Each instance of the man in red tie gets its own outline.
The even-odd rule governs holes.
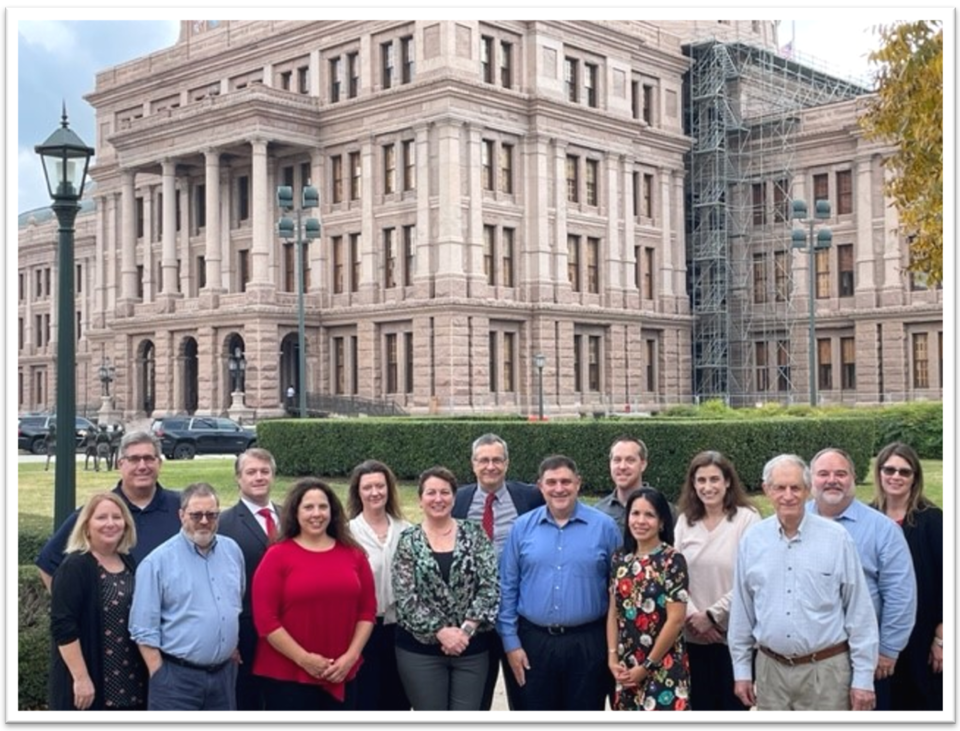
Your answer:
[[[253,623],[250,592],[254,573],[279,527],[279,509],[269,498],[276,471],[275,460],[269,451],[259,448],[252,448],[239,455],[235,464],[235,475],[239,490],[239,502],[221,513],[218,533],[232,538],[240,547],[243,553],[247,578],[240,621],[239,646],[241,661],[237,678],[237,710],[264,710],[264,700],[260,679],[251,673],[257,641],[257,635]]]
[[[478,482],[463,486],[457,490],[452,514],[454,518],[475,520],[479,522],[493,542],[498,558],[502,550],[509,532],[518,516],[544,504],[543,496],[535,485],[505,480],[509,467],[509,452],[506,442],[496,434],[488,433],[476,439],[472,446],[472,467]],[[493,644],[497,652],[491,659],[490,668],[485,685],[481,710],[490,710],[500,664],[504,665],[504,674],[509,706],[513,710],[517,691],[516,681],[505,663],[502,645],[498,642]]]

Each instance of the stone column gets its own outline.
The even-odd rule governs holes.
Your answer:
[[[161,214],[163,223],[161,264],[162,268],[162,292],[166,297],[175,296],[177,285],[176,228],[175,208],[176,204],[176,161],[165,159],[161,161],[162,171],[162,187],[163,197]]]
[[[606,210],[607,215],[606,248],[606,274],[601,276],[601,286],[602,300],[605,306],[619,308],[624,306],[625,275],[624,260],[626,259],[623,239],[619,237],[620,225],[624,218],[624,211],[620,204],[621,192],[618,186],[618,171],[622,163],[623,156],[607,152],[604,156],[603,173],[599,173],[603,182],[603,188],[600,192],[600,203]],[[603,263],[598,261],[599,266],[603,269]]]
[[[872,219],[872,169],[870,156],[855,160],[857,177],[856,188],[856,231],[855,254],[855,295],[858,308],[870,308],[875,306],[874,292],[875,288],[874,269],[875,256],[873,248]]]
[[[486,297],[487,285],[484,272],[483,255],[483,195],[481,187],[481,138],[479,125],[469,123],[464,127],[467,137],[468,149],[466,165],[468,172],[468,188],[467,195],[469,203],[467,238],[467,297]],[[498,256],[494,256],[494,271],[499,269]],[[503,283],[499,275],[496,279],[498,285]]]
[[[460,296],[465,290],[465,278],[462,272],[461,260],[463,244],[462,226],[461,149],[461,124],[459,120],[447,119],[438,124],[439,141],[438,170],[439,215],[437,249],[438,254],[435,293],[437,297]]]
[[[672,301],[674,293],[674,267],[671,231],[672,231],[671,207],[672,189],[671,170],[667,168],[659,168],[658,173],[660,185],[660,209],[659,222],[661,230],[661,254],[660,259],[662,268],[661,285],[662,289],[658,294],[660,298]]]
[[[136,213],[135,178],[135,171],[126,169],[121,171],[121,283],[120,300],[118,304],[118,314],[127,315],[132,315],[132,307],[137,295],[137,273],[135,251],[137,240]]]
[[[556,213],[555,217],[554,236],[552,256],[547,257],[552,260],[556,274],[551,276],[549,267],[541,279],[554,281],[554,302],[567,303],[579,300],[579,295],[573,292],[567,276],[568,257],[567,252],[567,231],[566,144],[560,140],[555,138],[551,140],[554,151],[554,197],[549,203]]]
[[[382,299],[382,289],[377,276],[379,269],[376,253],[378,249],[375,239],[382,234],[374,226],[374,198],[377,194],[374,181],[380,179],[375,174],[375,147],[373,135],[366,135],[361,142],[361,171],[363,183],[361,193],[361,229],[359,258],[361,262],[359,288],[361,302],[367,304],[378,302]],[[349,252],[349,234],[344,239],[345,252]],[[350,254],[345,253],[348,259]]]
[[[527,154],[524,164],[523,184],[525,188],[524,197],[529,205],[523,249],[524,257],[519,249],[515,254],[517,261],[524,261],[525,265],[518,272],[518,283],[527,290],[530,301],[540,303],[553,301],[554,286],[550,272],[550,233],[547,213],[551,203],[548,198],[550,174],[550,140],[542,135],[528,135],[526,139]]]
[[[426,299],[430,297],[431,288],[430,275],[430,185],[429,142],[430,127],[424,123],[414,124],[415,139],[417,203],[416,208],[415,270],[413,274],[415,299]]]
[[[270,244],[268,232],[269,201],[267,160],[267,140],[255,137],[250,143],[252,148],[252,177],[250,195],[252,206],[252,219],[251,223],[252,235],[252,276],[250,284],[252,288],[265,287],[269,288],[270,283],[269,272]]]
[[[231,259],[230,231],[231,225],[231,201],[232,195],[231,172],[228,166],[222,165],[219,170],[219,188],[220,196],[215,209],[219,218],[217,225],[219,230],[219,239],[215,244],[220,252],[217,258],[219,266],[214,269],[215,281],[208,284],[212,288],[218,288],[222,291],[231,291],[231,273],[233,266]]]

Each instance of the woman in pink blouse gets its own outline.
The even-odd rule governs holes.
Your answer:
[[[687,562],[689,578],[685,628],[690,665],[690,683],[691,705],[695,710],[746,710],[733,693],[734,683],[731,660],[725,640],[738,546],[743,533],[762,518],[748,499],[733,464],[718,451],[705,451],[696,455],[690,463],[679,501],[680,512],[675,529],[675,548],[683,554]]]

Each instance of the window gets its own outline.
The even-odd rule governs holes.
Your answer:
[[[484,272],[487,284],[492,286],[496,284],[495,272],[494,245],[495,227],[491,225],[484,225],[483,230],[483,252]]]
[[[571,155],[566,155],[566,162],[567,202],[579,202],[579,158]]]
[[[348,95],[349,98],[354,98],[358,96],[359,86],[359,56],[358,52],[347,53],[347,69],[349,82]]]
[[[482,140],[481,149],[481,182],[484,190],[494,191],[493,163],[494,149],[494,141],[490,140]]]
[[[408,394],[413,393],[414,389],[414,358],[413,333],[409,332],[404,333],[404,358],[405,362],[404,375],[404,392]]]
[[[783,302],[787,301],[790,295],[789,276],[789,260],[788,253],[784,251],[774,252],[775,296],[776,302]]]
[[[593,206],[598,206],[598,188],[599,166],[599,161],[590,159],[586,159],[586,204]]]
[[[384,194],[391,194],[396,192],[396,145],[392,143],[383,146],[383,155],[384,185],[383,190]]]
[[[489,361],[488,365],[489,379],[489,388],[490,392],[496,392],[498,389],[498,367],[499,363],[498,348],[498,331],[490,331],[488,338],[488,351]]]
[[[361,157],[359,152],[350,152],[348,160],[350,171],[350,200],[359,200],[362,193],[362,178]]]
[[[568,259],[568,279],[574,292],[581,292],[581,285],[579,263],[580,236],[568,235],[567,239]]]
[[[144,237],[145,218],[144,209],[144,199],[141,195],[136,198],[136,223],[137,239]]]
[[[651,174],[643,174],[643,215],[647,218],[653,219],[654,201],[653,191],[654,183],[654,176]]]
[[[41,347],[44,345],[43,336],[43,319],[42,315],[38,314],[35,317],[35,323],[34,325],[36,346]]]
[[[398,369],[397,334],[387,334],[385,338],[385,345],[386,355],[385,359],[386,369],[386,393],[397,393],[398,389]]]
[[[837,215],[853,213],[852,171],[846,170],[836,172],[837,198]]]
[[[829,338],[817,339],[818,383],[818,387],[822,390],[829,390],[833,388],[832,379],[832,344]]]
[[[653,126],[654,122],[654,87],[645,83],[642,87],[642,118],[648,125]]]
[[[24,347],[25,341],[25,331],[24,318],[19,316],[18,321],[18,349],[22,351]]]
[[[575,103],[579,101],[579,85],[578,81],[579,65],[577,59],[565,58],[564,67],[564,73],[566,96],[568,101]]]
[[[400,39],[401,57],[401,83],[405,84],[409,83],[413,80],[415,64],[413,41],[413,36],[408,36]]]
[[[83,284],[82,267],[78,262],[75,266],[75,286],[76,294],[81,294],[83,289],[82,284]]]
[[[829,201],[829,181],[828,176],[826,173],[814,175],[813,178],[814,202],[821,200],[825,200]]]
[[[583,365],[582,361],[583,357],[582,350],[582,346],[583,336],[575,333],[574,338],[574,346],[573,350],[574,362],[574,389],[577,393],[582,391],[582,379]]]
[[[250,218],[249,176],[240,176],[238,180],[238,217],[240,221],[246,221]]]
[[[644,247],[643,278],[643,298],[646,300],[654,300],[654,273],[655,249],[651,247]]]
[[[762,253],[755,253],[753,256],[753,303],[765,303],[767,300],[767,270],[766,255]]]
[[[830,253],[828,249],[820,249],[815,252],[816,299],[820,299],[829,298],[830,294],[829,277],[830,261],[829,257]]]
[[[297,69],[298,79],[298,90],[300,94],[309,94],[309,66],[302,66]]]
[[[494,84],[494,38],[487,36],[481,36],[481,43],[480,51],[481,59],[481,67],[482,79],[484,83]]]
[[[500,178],[500,191],[509,194],[513,194],[513,145],[505,144],[500,144],[500,162],[499,166]]]
[[[288,292],[296,292],[295,248],[294,244],[286,242],[283,246],[283,262],[284,266],[283,291]]]
[[[18,298],[20,302],[24,301],[25,297],[25,275],[22,271],[18,273]]]
[[[599,293],[599,270],[600,242],[599,238],[591,237],[587,237],[586,244],[587,290],[590,293]]]
[[[410,191],[414,190],[416,186],[416,179],[415,142],[412,140],[406,140],[401,143],[403,174],[403,191]]]
[[[757,392],[766,392],[769,388],[768,353],[767,342],[758,340],[755,344],[755,384]]]
[[[646,390],[652,393],[656,391],[656,376],[657,354],[657,340],[648,338],[645,342],[645,382]]]
[[[780,339],[777,343],[777,390],[780,392],[789,392],[790,388],[791,376],[789,341]]]
[[[384,228],[383,233],[384,263],[384,286],[388,289],[396,287],[396,258],[397,254],[395,246],[394,228]]]
[[[774,199],[774,221],[777,223],[783,223],[790,220],[792,212],[791,208],[790,187],[790,183],[788,179],[781,179],[775,182],[773,191]]]
[[[158,236],[163,237],[163,193],[158,191],[156,201],[156,227]]]
[[[43,273],[41,269],[35,270],[36,278],[36,287],[35,285],[36,297],[39,299],[43,297]]]
[[[52,294],[52,267],[48,267],[44,269],[45,292],[48,297]]]
[[[505,41],[501,41],[500,46],[500,80],[501,86],[508,89],[512,87],[512,53],[513,47],[511,43]]]
[[[248,283],[250,279],[250,253],[248,249],[243,249],[238,251],[238,288],[240,292],[245,292]]]
[[[584,63],[584,69],[585,73],[584,86],[587,104],[590,107],[594,108],[598,107],[598,84],[599,78],[598,65],[590,63]]]
[[[361,251],[360,253],[361,233],[350,234],[350,259],[351,263],[350,280],[350,291],[356,293],[359,289],[360,276],[361,268]]]
[[[765,183],[754,183],[752,186],[752,218],[754,226],[763,226],[766,222],[766,214],[765,201],[766,187]]]
[[[343,236],[333,236],[331,241],[333,252],[333,290],[334,294],[339,294],[344,292],[345,276],[345,268],[343,244]]]
[[[292,71],[285,71],[280,73],[280,79],[281,89],[287,91],[291,91]]]
[[[331,103],[339,102],[341,97],[343,65],[341,58],[338,57],[330,60],[329,64],[330,72],[330,99]]]
[[[390,89],[393,85],[395,69],[393,42],[381,43],[381,85],[383,89]]]
[[[637,172],[632,172],[632,214],[635,218],[639,216],[641,193],[640,174]]]
[[[851,337],[843,337],[841,340],[841,388],[845,390],[852,390],[856,388],[856,368],[855,345],[855,338]]]
[[[332,203],[337,204],[343,202],[343,161],[341,155],[335,155],[331,157],[332,185]]]
[[[334,337],[334,390],[335,394],[340,395],[345,393],[346,362],[345,361],[345,338],[341,337]]]
[[[411,225],[407,225],[402,227],[403,243],[403,286],[411,286],[413,282],[413,278],[415,266],[415,226]]]
[[[601,362],[601,338],[598,336],[588,336],[588,389],[593,392],[599,392],[601,388],[601,374],[600,370]]]
[[[294,183],[294,166],[285,166],[282,170],[283,185],[293,187]]]
[[[506,287],[514,287],[514,282],[513,262],[514,252],[514,238],[515,230],[511,228],[503,228],[501,231],[501,275],[502,285]]]
[[[142,301],[144,298],[145,293],[144,288],[144,266],[141,264],[137,266],[137,298]]]
[[[351,350],[351,394],[356,395],[359,391],[359,355],[358,338],[354,336],[350,338]]]
[[[513,393],[516,389],[515,377],[516,341],[516,333],[506,331],[503,335],[503,391]]]
[[[642,114],[640,99],[640,93],[641,85],[639,81],[633,80],[630,85],[631,103],[631,115],[633,119],[640,119]]]
[[[927,333],[913,333],[912,338],[913,370],[913,387],[917,389],[924,389],[929,388],[929,371],[928,348]]]
[[[206,189],[205,184],[198,184],[195,189],[195,208],[196,224],[197,228],[204,228],[206,223]]]
[[[838,259],[838,289],[840,297],[850,297],[854,295],[855,286],[854,283],[854,269],[853,244],[837,245]]]

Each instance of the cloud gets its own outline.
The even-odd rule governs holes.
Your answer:
[[[20,21],[17,26],[19,36],[29,45],[38,46],[48,53],[65,57],[75,57],[79,47],[77,36],[74,27],[67,23],[53,20],[54,21]]]
[[[43,173],[41,159],[32,148],[19,145],[17,153],[18,197],[16,211],[23,212],[51,205]]]

